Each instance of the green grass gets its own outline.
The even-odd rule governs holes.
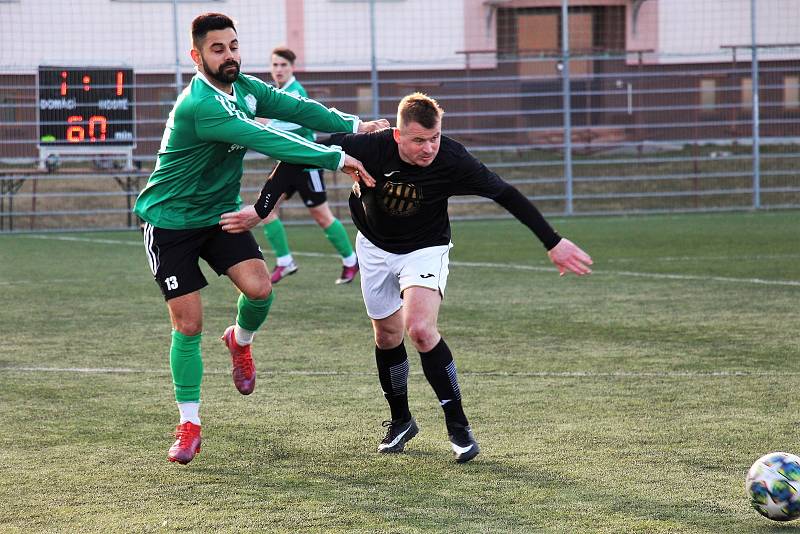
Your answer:
[[[333,286],[340,267],[322,233],[315,226],[288,227],[294,250],[327,255],[298,255],[300,272],[277,286],[272,314],[254,346],[260,379],[255,394],[242,398],[231,385],[225,348],[215,339],[234,318],[236,294],[227,280],[208,275],[211,285],[204,290],[203,452],[186,468],[165,461],[176,417],[167,360],[169,326],[165,305],[148,271],[138,232],[0,236],[0,532],[130,531],[419,532],[775,532],[796,530],[762,519],[750,507],[743,490],[744,473],[756,458],[772,450],[800,451],[796,395],[799,370],[800,212],[775,212],[553,220],[559,230],[593,254],[596,272],[589,278],[558,277],[535,238],[516,221],[454,222],[451,274],[439,325],[458,363],[465,406],[484,452],[472,463],[460,466],[452,462],[438,405],[411,346],[410,399],[421,430],[401,456],[375,454],[386,412],[375,371],[371,330],[357,287]]]

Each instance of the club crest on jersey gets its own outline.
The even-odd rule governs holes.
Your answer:
[[[257,101],[255,96],[251,94],[247,94],[244,98],[247,107],[251,113],[255,114]]]
[[[413,184],[409,183],[395,183],[388,180],[382,187],[382,205],[389,214],[396,216],[410,216],[414,214],[419,210],[422,197],[421,191]]]

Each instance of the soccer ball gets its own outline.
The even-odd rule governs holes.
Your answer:
[[[787,521],[797,519],[800,515],[800,457],[793,454],[782,452],[772,452],[761,457],[752,466],[748,472],[746,479],[746,491],[755,510],[767,518],[778,521]]]

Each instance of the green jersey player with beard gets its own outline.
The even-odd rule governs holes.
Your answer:
[[[254,334],[266,319],[273,299],[269,273],[256,241],[250,233],[230,233],[220,222],[221,215],[238,209],[244,154],[249,148],[281,160],[334,170],[340,169],[358,179],[371,178],[360,162],[336,147],[321,146],[302,137],[255,122],[255,116],[291,121],[316,130],[331,132],[366,132],[386,127],[386,120],[363,123],[356,117],[327,108],[314,101],[280,92],[258,79],[239,73],[240,59],[238,37],[233,21],[224,14],[208,13],[193,19],[191,56],[198,72],[178,99],[168,119],[154,171],[135,203],[134,211],[144,222],[144,240],[151,271],[165,298],[172,323],[170,362],[180,421],[167,459],[187,465],[201,449],[201,424],[199,416],[200,390],[203,368],[200,345],[203,313],[200,291],[207,283],[198,264],[202,257],[218,275],[226,274],[239,290],[236,323],[226,329],[222,338],[232,357],[234,386],[245,396],[253,392],[256,374],[250,347]]]

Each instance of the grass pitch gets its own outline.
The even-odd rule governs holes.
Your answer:
[[[375,454],[387,412],[376,377],[371,331],[357,287],[333,286],[340,267],[322,233],[314,226],[288,227],[301,271],[277,285],[275,306],[254,347],[259,376],[255,394],[242,398],[231,385],[227,352],[217,338],[234,317],[236,293],[227,280],[208,275],[211,285],[204,290],[203,452],[186,468],[165,461],[177,417],[168,366],[169,324],[162,298],[149,273],[138,233],[0,235],[0,532],[132,531],[411,532],[771,532],[796,530],[764,520],[751,509],[742,489],[746,470],[756,458],[774,449],[800,453],[796,393],[800,367],[800,251],[799,212],[776,212],[552,220],[559,231],[591,252],[596,270],[590,278],[558,277],[536,239],[516,221],[454,222],[451,273],[439,325],[457,360],[465,406],[483,450],[474,462],[457,466],[451,458],[440,410],[410,343],[410,401],[421,430],[402,455]]]

